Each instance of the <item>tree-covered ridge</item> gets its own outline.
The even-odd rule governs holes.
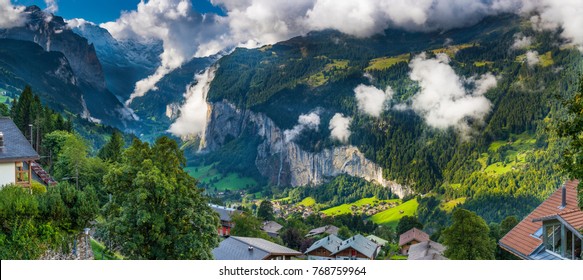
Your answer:
[[[305,132],[295,140],[305,150],[317,151],[340,143],[330,140],[329,122],[333,115],[339,112],[351,117],[349,144],[356,145],[368,158],[382,166],[385,178],[410,186],[418,193],[435,193],[444,199],[468,198],[466,205],[485,217],[487,221],[499,221],[515,210],[517,215],[524,215],[561,184],[562,179],[557,165],[564,143],[550,130],[564,114],[562,101],[573,95],[583,68],[583,59],[576,49],[553,44],[562,39],[552,32],[535,32],[519,18],[510,15],[487,19],[470,28],[455,29],[441,34],[419,34],[387,30],[385,34],[362,40],[331,31],[317,32],[256,50],[238,49],[232,54],[221,59],[209,93],[209,101],[227,100],[238,106],[266,113],[280,128],[287,129],[295,125],[299,116],[318,108],[321,120],[319,129]],[[354,89],[358,84],[367,84],[383,89],[390,85],[394,92],[391,104],[410,104],[411,97],[419,90],[418,84],[410,79],[410,60],[422,52],[433,58],[437,53],[444,53],[452,60],[449,64],[462,79],[471,79],[490,72],[497,78],[497,86],[485,93],[492,105],[483,122],[469,122],[472,129],[470,140],[460,136],[454,129],[442,130],[429,127],[421,116],[410,110],[387,109],[377,118],[358,112]],[[525,47],[512,47],[519,36],[529,36],[533,43]],[[526,53],[535,51],[540,54],[538,64],[530,65],[526,60]],[[501,204],[509,207],[507,211],[488,211],[482,205]],[[522,201],[522,206],[513,203],[512,199]],[[451,44],[443,46],[447,38]]]

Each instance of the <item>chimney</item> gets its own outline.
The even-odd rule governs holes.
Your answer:
[[[561,207],[559,208],[563,209],[565,208],[567,204],[566,199],[566,185],[564,184],[562,188],[562,200]]]
[[[251,246],[249,246],[248,249],[248,251],[253,251],[254,248]]]
[[[4,150],[4,137],[3,132],[0,132],[0,152],[3,152]]]

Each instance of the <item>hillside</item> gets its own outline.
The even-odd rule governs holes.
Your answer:
[[[304,156],[316,160],[335,161],[338,148],[347,144],[354,145],[369,160],[382,168],[382,178],[391,184],[410,188],[417,193],[435,192],[450,200],[467,197],[466,205],[489,220],[500,221],[504,215],[487,212],[474,205],[500,204],[523,215],[527,210],[503,201],[521,199],[534,206],[560,184],[559,173],[555,169],[562,143],[549,131],[556,119],[561,117],[560,107],[563,100],[572,96],[583,67],[583,61],[577,49],[561,47],[550,43],[561,39],[549,32],[536,33],[518,17],[507,15],[485,19],[476,25],[440,33],[411,33],[387,29],[383,35],[360,39],[332,31],[315,32],[283,42],[257,49],[239,49],[217,61],[219,66],[208,94],[208,100],[213,107],[204,141],[211,152],[217,151],[227,158],[241,151],[225,149],[230,141],[243,141],[266,127],[257,118],[273,120],[270,133],[291,132],[298,128],[298,120],[313,113],[319,116],[315,127],[301,130],[291,142],[269,139],[257,150],[267,149],[267,154],[250,154],[261,174],[275,185],[286,182],[294,187],[295,165],[305,166]],[[451,125],[439,126],[412,105],[422,89],[412,75],[412,67],[427,61],[441,64],[453,70],[464,92],[478,91],[477,80],[488,77],[495,78],[494,85],[479,93],[490,107],[478,117],[469,114]],[[391,99],[377,117],[365,113],[358,105],[354,90],[360,85],[382,89],[391,88]],[[351,134],[345,143],[331,138],[330,121],[337,112],[352,119],[348,128]],[[529,35],[535,43],[527,48],[513,48],[516,38]],[[539,64],[531,65],[523,58],[531,50],[541,54]],[[334,158],[319,158],[326,153],[334,153]],[[308,176],[333,175],[316,172]],[[368,176],[356,171],[352,176]],[[284,154],[276,145],[284,145]],[[229,109],[234,105],[240,112]],[[286,176],[291,176],[291,181],[285,181]]]

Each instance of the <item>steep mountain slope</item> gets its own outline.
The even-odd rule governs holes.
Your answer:
[[[140,80],[154,73],[155,69],[159,66],[159,56],[163,50],[161,42],[140,42],[132,40],[119,41],[112,37],[108,31],[92,23],[75,19],[67,22],[72,31],[87,39],[90,44],[93,44],[100,62],[103,68],[107,87],[113,93],[122,101],[127,100],[134,89],[135,83]]]
[[[126,121],[132,120],[127,110],[107,88],[101,64],[92,45],[88,43],[86,39],[72,32],[61,17],[56,16],[43,12],[36,6],[29,6],[25,11],[27,18],[25,26],[0,30],[0,38],[6,38],[33,42],[43,47],[45,51],[54,51],[61,52],[67,59],[72,71],[76,77],[77,85],[83,93],[82,97],[91,116],[106,123],[122,127]],[[72,111],[78,111],[83,108],[68,108]],[[83,103],[81,99],[76,103]],[[31,81],[24,81],[31,84]]]
[[[257,149],[245,149],[250,155],[249,168],[255,168],[274,185],[318,184],[321,180],[296,180],[301,177],[336,176],[337,172],[326,172],[320,162],[332,162],[339,158],[333,151],[347,145],[357,146],[359,152],[355,154],[361,163],[367,160],[381,167],[384,180],[408,187],[419,193],[437,193],[445,199],[468,197],[467,207],[494,201],[503,203],[519,198],[535,203],[554,189],[560,181],[559,172],[554,170],[561,145],[548,131],[554,119],[561,116],[559,97],[570,97],[583,68],[583,59],[575,48],[565,46],[557,34],[550,32],[535,32],[517,16],[505,15],[487,18],[474,26],[436,33],[412,33],[388,29],[384,35],[361,39],[330,31],[317,32],[259,49],[238,49],[220,60],[208,94],[209,107],[207,128],[201,142],[205,150],[222,154],[224,158],[240,158],[239,143],[257,143]],[[491,105],[482,119],[462,118],[463,128],[451,125],[436,129],[424,113],[414,109],[412,103],[423,88],[411,77],[414,57],[418,61],[431,60],[451,68],[465,92],[477,91],[476,81],[486,74],[491,75],[495,85],[482,92]],[[358,105],[354,90],[361,84],[383,90],[390,85],[393,97],[378,117],[368,116]],[[349,129],[352,133],[345,144],[331,138],[329,123],[336,112],[352,118]],[[286,132],[293,133],[313,112],[320,118],[290,141],[285,140]],[[528,35],[534,43],[521,47],[513,47],[517,39]],[[538,58],[537,62],[526,61],[527,54]],[[364,172],[356,172],[351,175],[367,178]],[[490,213],[488,218],[499,219],[499,215]],[[234,166],[225,159],[225,165]]]
[[[13,96],[20,93],[20,89],[24,88],[28,84],[38,92],[42,100],[47,103],[50,107],[60,111],[69,110],[73,113],[78,114],[83,114],[82,92],[77,85],[77,80],[66,57],[60,52],[45,52],[42,47],[34,43],[20,40],[0,39],[0,70],[2,74],[0,76],[0,88],[4,88]]]

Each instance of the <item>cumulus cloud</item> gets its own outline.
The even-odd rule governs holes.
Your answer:
[[[384,91],[383,91],[373,86],[369,86],[361,84],[354,89],[355,97],[357,101],[357,105],[360,111],[374,117],[379,117],[382,112],[385,108],[385,102],[391,99],[393,95],[393,92],[389,85]]]
[[[479,79],[472,80],[474,84],[474,89],[473,94],[476,95],[482,95],[486,93],[489,90],[496,87],[497,85],[497,81],[498,81],[497,77],[490,73],[486,73],[478,78]]]
[[[312,130],[318,130],[320,123],[320,117],[318,112],[312,112],[308,114],[303,114],[299,116],[298,120],[298,124],[292,128],[284,131],[284,138],[285,142],[291,142],[300,135],[303,131],[307,129]]]
[[[56,0],[45,0],[45,3],[46,7],[44,11],[50,13],[55,14],[58,10],[58,5]]]
[[[193,11],[191,0],[151,0],[147,2],[141,1],[135,11],[125,12],[114,22],[108,22],[100,25],[111,33],[118,40],[132,39],[145,40],[159,40],[163,42],[164,51],[160,56],[161,64],[154,74],[136,83],[135,89],[126,104],[130,104],[134,98],[142,96],[150,90],[156,89],[155,85],[167,74],[194,56],[206,56],[214,54],[220,51],[222,47],[211,42],[226,31],[221,23],[222,18],[211,14],[203,15]]]
[[[438,54],[436,58],[428,58],[424,53],[412,59],[409,65],[411,69],[410,76],[411,79],[418,82],[421,89],[413,96],[411,108],[418,114],[423,117],[428,125],[435,128],[442,129],[453,127],[465,134],[469,131],[468,120],[472,120],[481,121],[490,112],[491,103],[483,94],[489,89],[496,85],[496,80],[491,74],[480,77],[475,82],[475,88],[473,92],[468,92],[464,84],[464,79],[460,78],[449,64],[449,57],[444,54]]]
[[[340,113],[336,113],[330,121],[329,126],[330,132],[331,134],[331,138],[339,141],[344,143],[348,142],[351,132],[349,128],[352,118],[346,117]]]
[[[535,15],[531,17],[531,22],[535,30],[560,30],[560,34],[563,38],[571,43],[577,45],[583,52],[583,32],[581,32],[581,28],[583,25],[583,1],[577,0],[564,0],[560,1],[552,0],[522,0],[523,5],[522,10],[523,13],[534,13]]]
[[[25,17],[23,16],[23,12],[25,8],[24,6],[13,6],[10,0],[0,0],[0,28],[6,28],[6,29],[25,25]]]
[[[192,86],[188,86],[184,95],[186,99],[186,101],[180,109],[180,115],[177,119],[171,126],[168,131],[173,134],[180,137],[186,137],[196,135],[203,135],[207,122],[208,105],[206,99],[208,92],[210,88],[210,84],[214,78],[216,68],[209,68],[202,73],[195,76],[196,84]]]
[[[528,65],[528,66],[533,67],[539,63],[540,62],[539,53],[536,51],[528,51],[526,54],[525,60]]]
[[[514,42],[511,48],[514,49],[525,49],[531,46],[533,42],[533,38],[528,36],[524,36],[523,34],[516,34],[514,37]]]

